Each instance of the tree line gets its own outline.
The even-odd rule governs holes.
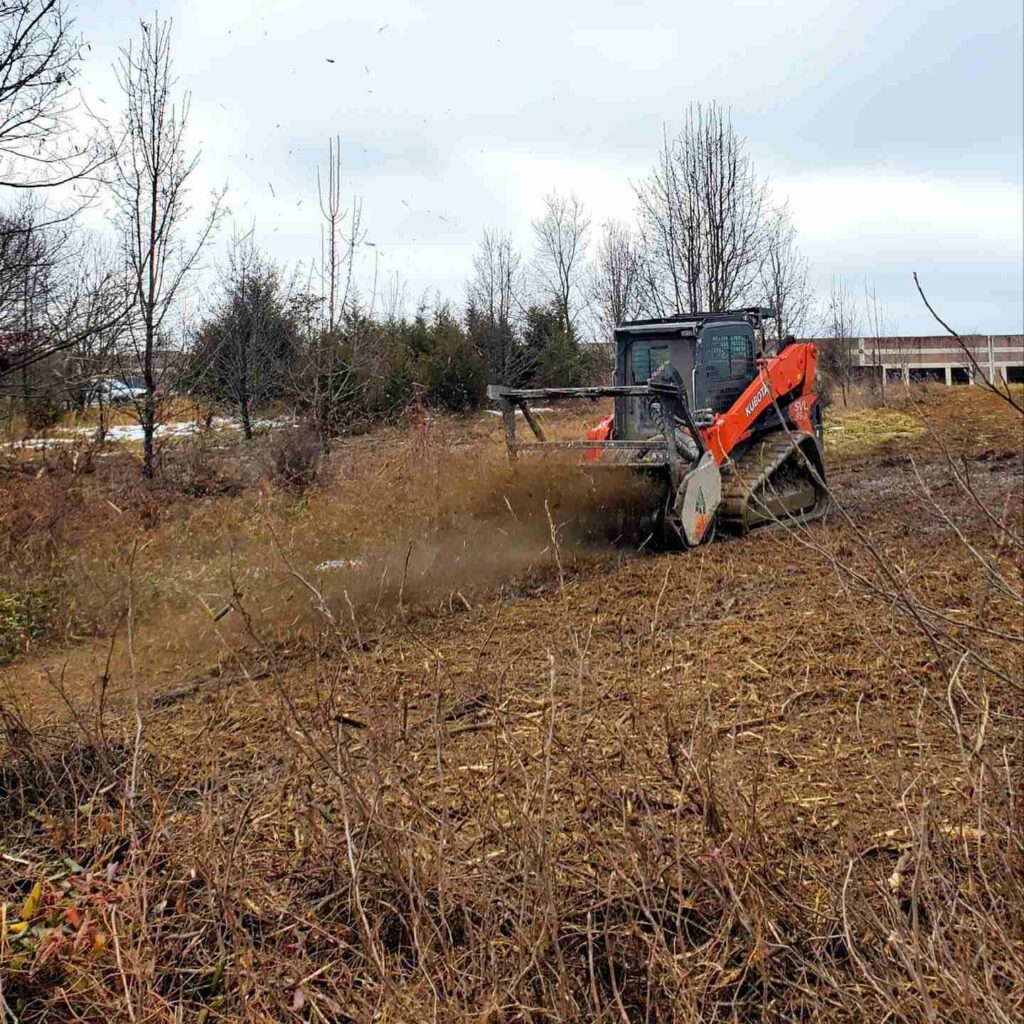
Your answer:
[[[340,140],[331,139],[316,185],[322,227],[320,252],[305,265],[288,270],[259,248],[254,228],[233,230],[214,274],[199,271],[224,218],[223,192],[201,203],[194,187],[198,156],[188,140],[190,97],[174,76],[171,24],[155,16],[122,48],[115,69],[121,100],[117,118],[87,117],[76,89],[83,47],[64,0],[0,0],[0,377],[0,394],[31,430],[55,420],[62,408],[97,401],[97,381],[119,379],[142,427],[144,476],[157,470],[156,429],[168,397],[183,393],[235,417],[249,439],[263,409],[283,406],[310,425],[326,451],[332,438],[421,403],[463,413],[481,404],[487,383],[577,385],[609,378],[611,362],[606,342],[622,320],[752,304],[776,308],[778,337],[807,330],[814,314],[806,260],[800,255],[788,207],[774,197],[725,110],[715,103],[691,105],[676,136],[666,135],[650,173],[635,185],[635,222],[609,221],[597,226],[578,197],[551,192],[532,226],[532,249],[520,252],[508,230],[484,229],[460,300],[423,299],[407,314],[404,285],[396,278],[362,289],[354,271],[365,240],[361,202],[343,198]],[[105,211],[109,231],[88,230],[80,213],[91,206]],[[826,311],[827,328],[846,332],[851,324],[833,302]],[[197,285],[213,279],[215,296],[195,316]]]

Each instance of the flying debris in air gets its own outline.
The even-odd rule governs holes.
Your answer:
[[[268,182],[268,186],[270,190],[273,197],[276,198],[276,194],[273,187],[272,183]]]
[[[382,33],[389,27],[389,23],[384,25],[377,30],[377,34],[381,34]]]

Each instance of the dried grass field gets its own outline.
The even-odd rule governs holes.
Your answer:
[[[824,522],[717,542],[687,554],[639,550],[627,527],[648,496],[642,483],[615,483],[560,462],[507,464],[498,418],[413,423],[339,444],[315,487],[300,494],[274,484],[261,443],[191,441],[168,452],[158,487],[133,484],[132,454],[73,451],[7,460],[1,469],[0,677],[0,1021],[262,1021],[373,1022],[1019,1021],[1024,1010],[1024,832],[1022,828],[1024,437],[1019,414],[980,389],[937,389],[901,396],[895,408],[834,412],[827,437],[833,507]],[[569,437],[596,416],[584,408],[549,422]]]

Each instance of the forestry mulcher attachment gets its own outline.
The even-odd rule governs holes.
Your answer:
[[[607,387],[517,389],[491,385],[487,393],[501,405],[510,457],[555,449],[580,449],[593,467],[644,473],[659,482],[659,499],[647,531],[690,548],[712,538],[717,524],[739,534],[774,522],[806,522],[822,516],[827,503],[820,400],[814,391],[817,346],[788,339],[770,353],[765,352],[764,321],[775,317],[770,309],[753,307],[728,312],[691,314],[625,323],[615,331],[616,355],[615,384]],[[614,411],[578,441],[549,441],[529,404],[533,401],[614,397]],[[517,408],[536,437],[532,442],[519,442],[516,436]]]

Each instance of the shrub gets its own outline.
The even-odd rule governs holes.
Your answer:
[[[563,332],[551,337],[540,358],[536,381],[538,386],[547,387],[575,387],[584,386],[591,382],[591,367],[587,354],[571,336]]]
[[[48,396],[39,396],[28,402],[25,411],[26,426],[31,431],[45,430],[54,426],[60,421],[61,411],[59,404]]]
[[[297,426],[282,429],[273,436],[270,449],[269,475],[275,485],[297,493],[301,493],[315,486],[319,479],[322,460],[322,447],[315,431],[308,426]]]
[[[208,440],[203,434],[197,434],[166,452],[162,461],[162,474],[166,482],[180,493],[197,497],[237,493],[241,488],[240,482],[225,471],[223,463],[215,457]]]
[[[0,665],[24,653],[32,642],[50,637],[55,633],[60,611],[69,589],[67,580],[61,575],[37,584],[9,589],[0,584]]]
[[[400,348],[390,357],[383,379],[383,385],[377,398],[375,412],[386,417],[393,416],[410,405],[413,401],[414,389],[414,375],[411,361],[408,352]]]
[[[574,387],[603,382],[599,356],[590,351],[590,347],[581,346],[573,330],[563,324],[557,311],[552,306],[534,306],[527,309],[523,337],[523,360],[526,381],[535,386],[543,387],[554,386]]]
[[[479,407],[486,392],[487,370],[482,358],[462,336],[445,338],[435,350],[423,358],[423,382],[426,386],[426,397],[428,402],[454,413],[463,414]]]

